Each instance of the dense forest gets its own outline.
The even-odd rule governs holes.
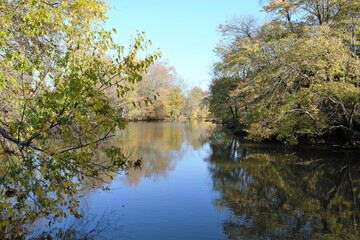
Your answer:
[[[237,125],[237,131],[246,134],[249,139],[259,141],[268,139],[293,144],[303,141],[310,142],[336,141],[343,144],[358,144],[360,139],[360,75],[359,71],[360,41],[360,0],[271,0],[263,3],[263,9],[273,19],[260,25],[253,17],[237,18],[219,26],[219,30],[223,37],[215,51],[219,59],[214,68],[214,76],[210,89],[210,110],[217,119]]]

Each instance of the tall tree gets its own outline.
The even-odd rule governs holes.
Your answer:
[[[149,65],[157,58],[158,54],[148,55],[143,59],[135,58],[138,52],[146,49],[149,44],[141,33],[134,40],[133,45],[124,53],[125,48],[113,42],[110,32],[105,30],[103,26],[106,19],[107,7],[104,0],[30,1],[16,0],[0,2],[0,101],[0,217],[1,238],[21,236],[24,232],[23,226],[40,217],[56,218],[71,214],[78,216],[77,188],[84,178],[99,178],[100,172],[121,171],[132,164],[123,155],[119,148],[99,144],[112,135],[117,127],[122,129],[125,124],[118,102],[127,91],[126,84],[138,82]],[[94,159],[98,151],[105,151],[108,157],[107,161]],[[110,99],[108,91],[117,92],[117,99]],[[108,57],[106,53],[113,53],[113,57]]]

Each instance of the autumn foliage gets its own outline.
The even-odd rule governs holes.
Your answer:
[[[328,141],[338,141],[342,143],[358,144],[360,139],[360,96],[359,49],[360,43],[359,12],[360,2],[343,0],[321,1],[267,1],[264,6],[264,10],[273,16],[272,20],[259,26],[253,18],[236,19],[220,26],[219,30],[224,36],[216,50],[220,60],[214,67],[214,77],[211,87],[211,101],[210,110],[219,118],[238,122],[249,138],[254,140],[275,139],[286,143],[295,144],[302,140],[315,142]]]

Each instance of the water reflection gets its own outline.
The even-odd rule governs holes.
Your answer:
[[[41,239],[89,239],[93,240],[98,239],[106,239],[106,233],[113,230],[114,222],[122,220],[117,216],[115,211],[109,212],[104,212],[100,214],[90,214],[84,206],[80,211],[82,212],[83,218],[68,217],[61,222],[57,222],[55,225],[49,226],[44,225],[44,222],[38,222],[36,228],[30,230],[26,238],[26,239],[30,240]]]
[[[214,125],[205,123],[129,123],[128,130],[105,144],[122,146],[125,154],[136,160],[141,158],[144,166],[139,170],[130,171],[124,176],[109,175],[105,177],[111,190],[107,192],[101,191],[84,192],[81,207],[88,206],[88,213],[84,213],[85,220],[81,222],[59,223],[53,227],[61,229],[63,235],[78,238],[85,236],[113,239],[273,239],[289,238],[294,239],[357,239],[360,232],[359,226],[360,216],[360,166],[357,162],[357,153],[330,152],[310,149],[295,150],[286,150],[283,146],[245,143],[222,130],[214,132]],[[83,186],[97,186],[103,183],[89,182],[84,179]],[[106,161],[106,157],[98,154],[97,161]],[[35,229],[42,229],[43,224]]]
[[[305,239],[314,238],[357,239],[360,233],[359,223],[360,219],[360,166],[357,162],[357,153],[337,153],[311,150],[285,151],[284,147],[244,144],[222,131],[213,134],[210,140],[210,145],[212,152],[208,159],[210,173],[213,179],[213,188],[219,192],[219,197],[213,201],[218,209],[228,209],[232,212],[227,219],[223,221],[223,230],[229,239],[257,239],[296,238]]]
[[[123,180],[126,185],[138,185],[143,177],[150,178],[154,180],[158,180],[164,177],[167,177],[169,173],[175,169],[177,159],[182,159],[173,155],[182,156],[187,151],[187,147],[191,145],[194,150],[201,148],[205,143],[204,139],[210,138],[211,130],[215,128],[214,124],[193,121],[191,122],[165,122],[161,123],[153,122],[147,122],[129,123],[126,131],[119,135],[117,140],[124,151],[125,155],[129,155],[133,159],[142,159],[142,167],[140,170],[136,169],[129,169],[127,176]],[[203,142],[198,140],[203,138]]]

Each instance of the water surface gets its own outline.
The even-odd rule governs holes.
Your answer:
[[[60,224],[65,228],[72,228],[80,236],[101,239],[270,239],[283,238],[300,239],[337,238],[356,239],[359,234],[360,198],[360,169],[357,152],[337,152],[306,149],[290,150],[278,145],[251,144],[242,142],[223,130],[214,130],[215,126],[210,123],[189,122],[179,123],[129,123],[126,131],[118,135],[113,141],[123,147],[125,152],[133,158],[140,158],[143,162],[142,170],[131,170],[124,175],[115,176],[109,185],[110,191],[95,190],[85,193],[82,199],[83,221],[68,219]]]

